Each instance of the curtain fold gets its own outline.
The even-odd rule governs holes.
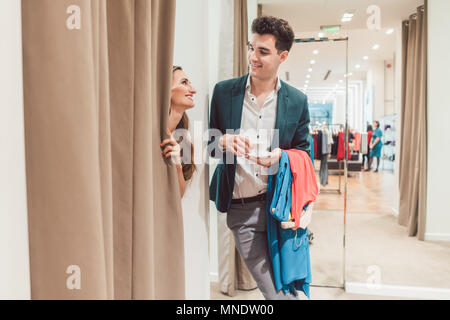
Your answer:
[[[427,17],[426,2],[424,6],[420,6],[415,14],[411,15],[408,21],[403,21],[402,33],[403,39],[403,55],[404,61],[403,72],[401,121],[402,125],[401,130],[400,177],[400,207],[398,220],[399,224],[407,227],[408,236],[418,236],[418,240],[424,240],[426,207],[426,171],[427,165],[426,161],[427,143],[427,119],[426,115],[427,105]]]
[[[175,168],[166,165],[160,154],[159,144],[165,133],[169,104],[173,48],[174,0],[72,1],[34,0],[22,0],[25,132],[32,299],[184,299],[184,272],[183,235],[180,200],[176,177]],[[80,23],[80,28],[69,29],[65,22],[73,15]],[[75,4],[79,9],[79,15],[67,8]]]

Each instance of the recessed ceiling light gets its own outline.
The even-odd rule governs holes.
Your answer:
[[[376,44],[374,45],[373,45],[372,49],[374,50],[378,50],[380,47],[380,45]]]
[[[343,83],[343,82],[342,78],[340,81],[339,79],[339,83]]]
[[[393,28],[389,28],[386,32],[387,35],[389,35],[393,33],[394,31],[394,29]]]
[[[347,22],[351,21],[354,15],[353,11],[354,10],[345,12],[341,20],[341,22]]]
[[[361,66],[358,64],[356,64],[355,67],[357,69],[359,69]]]
[[[315,60],[311,60],[310,63],[311,65],[312,63],[312,65],[316,63],[316,61]]]
[[[370,58],[368,56],[364,56],[363,58],[364,60],[368,60]]]
[[[306,80],[305,83],[308,84],[309,82],[309,80]]]
[[[309,79],[311,76],[308,74],[306,77]]]
[[[314,50],[313,53],[314,54],[316,55],[320,52],[318,50]]]
[[[312,70],[314,69],[310,68],[309,67],[308,72],[312,72]]]

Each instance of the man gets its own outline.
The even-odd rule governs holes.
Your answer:
[[[210,122],[210,132],[216,131],[215,135],[211,135],[208,144],[210,156],[221,159],[216,169],[210,185],[210,200],[214,201],[219,212],[227,212],[227,225],[232,230],[237,248],[266,299],[298,299],[290,293],[276,292],[273,279],[272,269],[267,247],[266,212],[267,169],[278,162],[281,156],[281,149],[297,149],[309,152],[309,124],[310,120],[306,96],[298,90],[281,81],[278,76],[279,67],[287,58],[294,41],[294,32],[286,21],[273,17],[264,16],[254,20],[252,27],[252,38],[248,46],[248,59],[250,70],[248,75],[218,83],[215,87],[211,103]],[[279,145],[270,144],[270,155],[258,159],[258,154],[251,155],[252,145],[259,144],[263,134],[277,130]],[[253,131],[255,135],[243,135],[243,131]],[[271,133],[269,139],[277,137]]]

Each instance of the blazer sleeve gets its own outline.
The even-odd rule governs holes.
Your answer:
[[[293,139],[291,143],[292,149],[303,150],[309,153],[310,151],[310,139],[309,130],[310,118],[308,102],[305,95],[302,107],[302,113],[299,120]]]
[[[209,156],[218,159],[222,159],[224,155],[224,152],[222,152],[219,145],[218,145],[220,137],[223,135],[223,131],[219,123],[218,116],[218,89],[217,84],[214,88],[211,101],[209,128],[207,150]]]

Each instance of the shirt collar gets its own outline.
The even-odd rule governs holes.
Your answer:
[[[279,91],[281,87],[281,83],[280,78],[281,77],[277,76],[277,81],[275,89],[278,94],[278,90]],[[250,74],[247,78],[246,89],[248,89],[249,90],[251,85],[250,82]]]

